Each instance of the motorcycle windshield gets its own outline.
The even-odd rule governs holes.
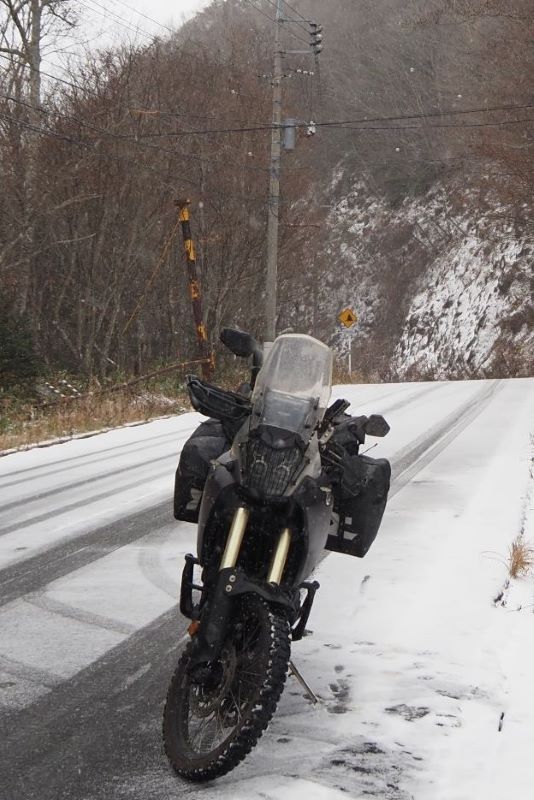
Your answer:
[[[291,431],[313,430],[321,420],[327,407],[331,392],[332,364],[332,354],[330,348],[310,336],[298,334],[285,334],[276,339],[258,375],[252,398],[254,414],[259,423]]]

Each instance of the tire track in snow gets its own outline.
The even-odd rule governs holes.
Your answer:
[[[441,453],[480,413],[491,401],[495,395],[504,385],[502,381],[496,380],[491,382],[489,386],[485,385],[475,396],[467,401],[443,420],[391,458],[393,479],[389,499],[402,489],[414,476]]]
[[[137,629],[134,625],[116,619],[91,612],[65,604],[47,595],[43,589],[36,592],[24,596],[25,601],[41,609],[66,618],[76,620],[89,625],[102,628],[126,635],[132,635]]]
[[[380,407],[380,413],[391,413],[400,409],[411,403],[416,403],[421,399],[426,399],[427,395],[447,385],[448,384],[444,384],[437,383],[433,385],[413,393],[407,397],[386,406]],[[375,402],[373,399],[371,402]]]
[[[106,461],[123,457],[130,454],[150,449],[155,446],[155,442],[163,439],[170,440],[175,436],[179,440],[196,430],[197,424],[190,427],[180,430],[174,434],[170,433],[158,435],[145,440],[138,440],[113,447],[105,448],[93,453],[83,454],[48,463],[10,472],[7,477],[23,474],[45,471],[47,477],[76,469],[83,468],[90,464],[97,463],[103,460],[102,456],[106,453]],[[10,488],[17,485],[24,484],[32,480],[39,480],[44,476],[40,474],[5,482],[0,476],[0,489]],[[70,464],[67,466],[61,466],[54,469],[48,468],[55,467],[58,463],[62,465]],[[145,442],[141,446],[137,446],[141,441]]]
[[[121,520],[88,532],[15,564],[7,567],[0,572],[0,606],[26,594],[37,592],[49,583],[97,560],[145,536],[151,531],[156,532],[173,521],[170,504],[166,502],[134,514]],[[188,523],[176,523],[177,535],[180,535],[180,526]]]
[[[139,463],[129,465],[105,472],[73,482],[61,484],[61,485],[33,495],[20,500],[13,501],[2,506],[2,512],[9,511],[23,505],[25,508],[29,503],[39,502],[47,498],[57,495],[102,481],[106,481],[116,476],[130,472],[171,459],[176,457],[176,451],[173,450],[165,454]],[[0,528],[0,535],[4,532],[8,532]]]
[[[0,669],[10,674],[17,675],[30,682],[38,684],[43,687],[48,688],[52,688],[60,686],[63,682],[62,678],[48,670],[31,667],[16,660],[0,654]]]
[[[103,657],[57,687],[22,711],[4,713],[0,719],[0,740],[3,752],[3,763],[10,766],[3,778],[3,788],[9,800],[56,800],[60,798],[83,800],[94,797],[94,792],[102,778],[104,767],[120,775],[129,774],[147,762],[147,751],[152,759],[156,741],[157,761],[161,758],[159,730],[162,704],[168,680],[175,663],[175,648],[185,623],[174,608],[111,650]],[[108,798],[116,794],[108,788]]]
[[[169,476],[168,470],[164,471],[129,483],[91,496],[51,510],[3,528],[0,532],[0,537],[40,523],[69,512],[83,508],[94,503],[108,498],[129,490],[146,485],[147,483],[165,478]]]
[[[161,745],[161,714],[166,689],[177,658],[177,646],[185,622],[175,607],[113,649],[103,657],[18,713],[7,713],[0,722],[0,738],[4,737],[5,762],[10,764],[10,773],[4,786],[11,800],[56,800],[59,796],[75,800],[107,800],[111,797],[132,800],[159,800],[177,796],[197,798],[199,787],[186,784],[175,777],[167,766]],[[218,780],[215,786],[202,786],[202,795],[208,800],[235,795],[236,788],[257,789],[256,780],[267,783],[282,775],[286,782],[303,776],[314,784],[352,793],[361,788],[362,772],[369,783],[370,794],[385,800],[404,800],[408,796],[390,780],[400,778],[400,753],[376,748],[370,730],[367,736],[358,735],[356,741],[343,741],[343,736],[318,739],[313,749],[297,730],[285,730],[296,718],[291,698],[283,696],[280,710],[254,752],[235,772]],[[276,737],[293,739],[297,734],[300,744],[296,760],[291,744],[280,746]],[[314,710],[304,705],[303,717],[312,712],[318,719],[325,709]],[[367,767],[367,754],[376,752],[375,765]],[[334,719],[327,725],[330,733],[334,731]],[[267,761],[261,747],[270,749]]]

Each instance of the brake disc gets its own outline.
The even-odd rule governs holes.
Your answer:
[[[206,685],[198,685],[194,687],[194,690],[190,699],[192,712],[199,718],[207,717],[220,707],[230,688],[234,680],[237,663],[237,657],[234,645],[228,645],[223,648],[219,662],[223,671],[219,682],[214,688],[207,688]]]

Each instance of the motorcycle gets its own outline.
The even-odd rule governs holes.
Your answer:
[[[229,772],[250,752],[271,720],[283,690],[289,664],[291,643],[302,639],[319,583],[309,579],[327,549],[364,556],[380,525],[389,487],[389,462],[357,455],[366,434],[384,436],[390,428],[381,416],[351,418],[345,413],[349,403],[339,400],[327,409],[331,392],[332,352],[326,345],[307,335],[283,334],[275,340],[263,363],[261,348],[248,333],[225,328],[220,339],[235,355],[252,360],[250,384],[237,393],[223,390],[194,376],[187,376],[188,388],[194,409],[219,422],[224,438],[219,456],[207,461],[201,484],[201,500],[196,511],[189,505],[183,519],[198,520],[197,556],[186,555],[180,593],[180,612],[191,621],[188,641],[169,686],[163,717],[163,737],[166,754],[177,775],[192,781],[207,781]]]

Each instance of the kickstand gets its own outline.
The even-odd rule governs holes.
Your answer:
[[[315,704],[319,701],[317,697],[311,688],[307,683],[291,659],[289,662],[290,675],[291,673],[297,680],[305,691],[308,697],[313,704]]]

